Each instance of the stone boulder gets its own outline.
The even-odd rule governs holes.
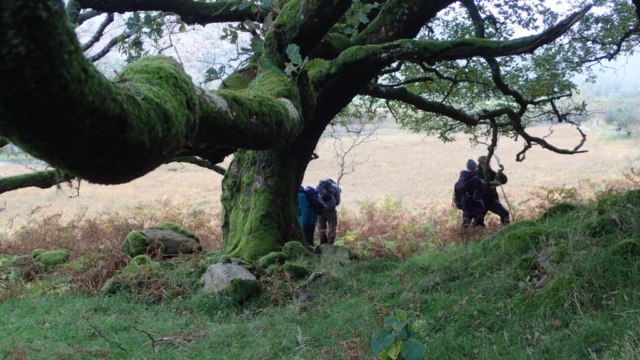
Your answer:
[[[210,266],[200,279],[204,284],[202,291],[207,294],[222,293],[230,297],[237,302],[242,302],[252,296],[258,294],[260,290],[260,286],[254,275],[245,268],[239,265],[224,263],[219,263]]]
[[[68,260],[70,256],[70,252],[64,248],[60,250],[48,251],[41,252],[37,252],[37,256],[33,258],[36,262],[40,262],[44,264],[46,271],[52,271],[56,266],[64,263]]]
[[[121,247],[122,251],[133,258],[139,255],[148,254],[156,254],[160,253],[167,257],[171,257],[183,254],[190,254],[202,251],[202,247],[199,243],[199,238],[186,230],[182,229],[178,225],[170,223],[166,223],[161,225],[139,231],[132,231],[127,237]],[[171,226],[164,226],[167,224],[171,224]]]

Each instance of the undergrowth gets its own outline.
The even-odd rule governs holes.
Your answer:
[[[225,296],[200,294],[198,280],[207,267],[218,260],[216,253],[220,245],[219,216],[168,202],[142,206],[120,213],[87,218],[81,213],[65,223],[59,215],[38,217],[36,212],[20,230],[1,237],[0,254],[16,259],[22,272],[5,273],[0,265],[0,348],[4,359],[97,358],[212,359],[377,359],[371,347],[374,333],[391,333],[384,321],[395,314],[407,314],[407,319],[424,319],[419,340],[425,345],[424,358],[442,359],[635,359],[640,357],[637,310],[640,306],[640,190],[637,173],[632,172],[620,181],[604,184],[584,182],[574,188],[537,189],[526,199],[507,199],[515,222],[503,228],[491,214],[487,229],[460,231],[460,213],[443,205],[425,213],[404,209],[400,201],[387,196],[376,203],[363,203],[357,213],[340,212],[338,240],[357,257],[352,262],[324,262],[314,259],[295,259],[291,262],[309,268],[309,277],[295,280],[279,263],[269,269],[256,269],[263,293],[239,305]],[[167,221],[174,222],[198,235],[206,252],[137,267],[134,272],[123,272],[131,260],[119,250],[127,233]],[[52,272],[37,266],[28,254],[38,249],[69,249],[72,258]],[[109,295],[98,292],[116,273],[121,286]],[[399,331],[393,341],[403,341]]]

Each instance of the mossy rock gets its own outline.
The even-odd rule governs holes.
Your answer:
[[[295,241],[287,242],[283,247],[282,251],[287,259],[306,258],[311,257],[312,253],[308,251],[304,245],[299,242]]]
[[[200,239],[198,236],[179,225],[175,223],[169,222],[165,222],[163,223],[152,227],[152,229],[166,230],[170,230],[187,237],[193,239],[199,243],[200,243]]]
[[[70,256],[70,252],[65,249],[61,249],[63,250],[46,251],[38,255],[34,260],[45,264],[45,270],[49,271],[53,270],[56,266],[64,263],[68,260]]]
[[[564,276],[552,280],[542,291],[533,292],[526,295],[519,295],[514,298],[514,306],[524,313],[532,313],[542,308],[555,309],[563,306],[573,285],[572,281],[568,278]]]
[[[286,261],[287,257],[283,252],[272,252],[258,259],[257,264],[262,267],[268,267],[268,266],[276,263],[277,262],[283,263]]]
[[[261,290],[260,286],[257,280],[252,280],[236,278],[230,281],[227,287],[223,290],[223,294],[227,296],[237,303],[242,303],[251,297],[259,295]]]
[[[141,231],[136,230],[129,233],[121,247],[121,249],[124,253],[133,258],[137,256],[145,253],[149,245],[149,241],[146,235]]]
[[[31,257],[35,259],[37,257],[41,254],[45,252],[50,251],[48,250],[39,248],[32,251],[31,256]]]
[[[542,218],[549,219],[555,218],[555,217],[564,215],[574,211],[578,208],[573,203],[562,202],[551,207],[542,215]]]
[[[611,247],[610,250],[612,254],[627,259],[640,256],[640,241],[633,239],[627,239],[619,242]]]
[[[283,265],[282,270],[288,274],[293,278],[304,278],[308,276],[309,272],[307,268],[301,265],[290,263],[288,262]]]

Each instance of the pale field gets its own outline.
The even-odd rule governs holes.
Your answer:
[[[354,212],[362,201],[374,201],[388,195],[401,199],[404,208],[421,210],[450,203],[453,185],[469,158],[475,159],[486,152],[486,145],[471,146],[464,136],[454,143],[444,143],[434,138],[399,130],[395,124],[389,123],[380,128],[377,140],[361,145],[357,150],[359,160],[370,158],[353,173],[344,176],[341,182],[343,207]],[[69,198],[76,193],[65,184],[47,189],[27,188],[0,195],[0,230],[16,230],[36,208],[39,215],[60,213],[67,218],[85,210],[89,214],[119,212],[131,207],[167,200],[179,205],[186,211],[198,208],[214,213],[220,210],[221,175],[190,164],[170,164],[162,166],[143,177],[124,185],[106,186],[82,182],[79,197]],[[502,138],[497,152],[510,181],[503,188],[508,197],[514,201],[521,201],[530,191],[543,187],[574,186],[583,180],[597,182],[619,178],[632,167],[639,165],[638,140],[621,138],[612,141],[612,131],[595,130],[587,124],[585,132],[589,135],[585,148],[590,152],[574,155],[559,155],[537,147],[528,151],[526,161],[519,163],[515,161],[515,154],[522,149],[524,143]],[[317,147],[320,158],[310,163],[303,184],[315,186],[319,179],[329,177],[337,179],[338,173],[332,139],[323,139]],[[558,147],[573,148],[579,140],[576,130],[564,125],[555,127],[550,141]],[[5,176],[32,171],[23,165],[0,166],[0,173]],[[541,126],[534,129],[535,136],[545,136],[549,128]],[[608,139],[601,135],[608,134]]]

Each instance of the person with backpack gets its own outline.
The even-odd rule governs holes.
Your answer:
[[[333,244],[336,238],[337,224],[337,213],[336,208],[340,203],[341,197],[341,188],[331,179],[321,179],[316,189],[324,203],[324,213],[318,217],[318,227],[320,244]]]
[[[485,189],[484,182],[477,174],[478,164],[472,159],[468,159],[466,166],[466,170],[460,171],[460,176],[454,187],[454,200],[456,207],[462,211],[462,219],[461,227],[466,228],[473,224],[473,228],[477,226],[477,220],[485,211],[484,205],[482,200],[485,194]]]
[[[303,230],[304,236],[306,241],[309,246],[314,246],[314,241],[315,225],[317,220],[317,216],[314,210],[306,192],[304,187],[300,185],[300,189],[297,198],[297,205],[299,222]]]
[[[484,222],[486,214],[490,211],[499,216],[502,225],[506,225],[510,224],[510,212],[501,204],[497,190],[497,186],[507,183],[508,179],[506,175],[500,171],[496,172],[491,168],[490,164],[486,164],[488,171],[489,180],[485,181],[486,192],[483,199],[485,207],[484,213],[477,218],[477,226],[486,226]],[[478,159],[479,166],[478,175],[481,179],[485,180],[484,172],[484,168],[487,157],[481,155]]]

